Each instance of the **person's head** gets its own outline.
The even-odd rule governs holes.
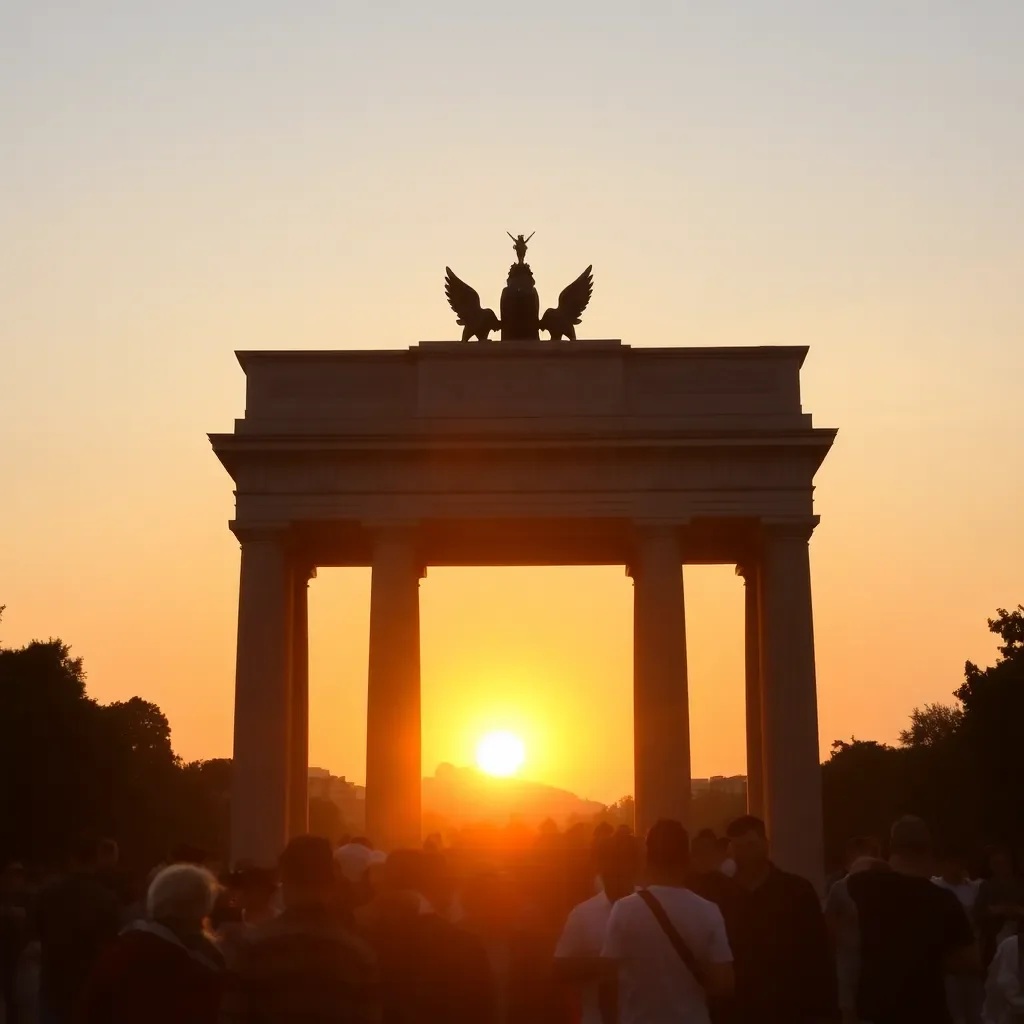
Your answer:
[[[846,843],[843,862],[848,873],[855,862],[864,858],[879,858],[881,853],[881,846],[877,838],[873,836],[860,835],[849,839]]]
[[[764,821],[753,815],[744,815],[731,822],[726,833],[730,843],[731,854],[739,872],[763,868],[769,862],[769,845]]]
[[[989,870],[991,877],[1006,879],[1013,877],[1014,873],[1014,861],[1010,850],[1007,846],[999,844],[992,847],[989,852],[988,861]]]
[[[646,857],[648,874],[652,882],[667,884],[681,884],[688,871],[690,862],[690,844],[688,832],[680,822],[668,819],[661,819],[652,826],[646,837]]]
[[[929,874],[931,869],[932,851],[931,834],[926,823],[919,817],[908,815],[895,820],[890,831],[890,861],[897,870],[912,874]]]
[[[206,919],[212,911],[219,889],[216,879],[209,871],[196,865],[188,864],[175,864],[161,870],[152,881],[149,887],[146,901],[147,917],[170,928],[177,933],[194,933],[202,930]]]
[[[355,840],[341,846],[335,851],[334,857],[341,872],[345,879],[353,885],[362,886],[368,884],[368,874],[374,866],[383,864],[386,858],[384,854]]]
[[[593,846],[594,863],[601,880],[604,891],[612,899],[617,899],[632,892],[636,884],[639,866],[639,856],[638,845],[634,837],[627,832],[614,832],[595,839]]]
[[[452,869],[445,854],[439,850],[426,850],[423,856],[423,885],[422,894],[438,912],[445,913],[452,903],[455,893],[455,882]]]
[[[703,829],[694,837],[691,847],[691,861],[693,870],[701,874],[707,874],[718,870],[723,860],[719,840],[711,829]]]
[[[257,868],[249,868],[234,875],[234,885],[238,907],[242,912],[246,920],[251,922],[264,919],[271,915],[272,902],[277,890],[277,876],[275,871]]]
[[[279,870],[283,899],[286,906],[317,904],[329,904],[333,899],[335,864],[330,843],[326,838],[312,835],[300,835],[290,840],[279,860]]]
[[[117,841],[111,838],[104,838],[97,844],[96,853],[96,859],[97,867],[104,870],[111,870],[117,868],[119,861],[119,847]]]

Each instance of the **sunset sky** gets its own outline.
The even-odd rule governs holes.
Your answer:
[[[812,542],[822,753],[840,736],[894,740],[916,703],[950,699],[967,658],[989,663],[996,655],[985,617],[1024,600],[1024,10],[1022,0],[764,0],[658,3],[355,3],[322,0],[12,0],[0,6],[0,601],[5,645],[58,634],[85,658],[91,695],[105,702],[140,694],[169,715],[176,750],[187,759],[230,755],[238,548],[225,524],[232,514],[231,481],[211,452],[205,432],[229,430],[244,406],[235,348],[392,348],[457,335],[441,284],[446,263],[495,305],[513,252],[505,232],[536,231],[529,257],[544,302],[592,262],[596,292],[579,334],[638,346],[810,344],[802,395],[817,424],[841,429],[815,491],[822,522]],[[606,802],[631,791],[631,584],[621,567],[584,569],[431,569],[422,586],[425,768],[470,761],[483,731],[508,728],[525,739],[525,774]],[[311,586],[312,763],[363,781],[369,570],[324,570]],[[742,773],[742,583],[725,567],[686,568],[694,775]]]

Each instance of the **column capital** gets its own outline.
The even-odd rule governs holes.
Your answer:
[[[635,581],[638,573],[645,560],[645,551],[650,551],[652,546],[673,545],[679,554],[678,561],[681,568],[682,564],[680,529],[684,524],[678,521],[650,520],[634,520],[632,524],[632,548],[631,557],[625,567],[625,574]]]
[[[736,564],[735,569],[735,575],[742,578],[746,585],[752,584],[756,579],[759,568],[757,559],[753,558],[748,558],[743,561]]]
[[[231,531],[241,543],[254,542],[270,542],[285,545],[290,544],[291,538],[291,523],[284,521],[272,521],[249,523],[241,523],[236,520],[231,520],[228,524]]]
[[[389,519],[366,521],[362,523],[363,527],[371,536],[374,546],[391,544],[410,548],[418,562],[418,579],[424,579],[427,575],[427,564],[420,559],[419,536],[420,520],[411,520]]]
[[[820,521],[820,517],[815,515],[801,517],[783,518],[765,518],[760,521],[761,531],[764,539],[780,540],[798,540],[807,542]]]

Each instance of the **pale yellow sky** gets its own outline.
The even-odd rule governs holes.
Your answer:
[[[189,0],[161,9],[114,0],[89,5],[19,0],[0,11],[0,595],[7,607],[0,634],[7,645],[58,634],[85,658],[92,695],[105,701],[139,694],[164,708],[185,758],[229,755],[237,564],[229,483],[204,434],[228,429],[244,403],[234,348],[376,348],[456,335],[441,284],[446,263],[495,305],[512,252],[504,231],[538,231],[529,255],[544,301],[593,262],[596,290],[580,336],[621,338],[630,345],[810,344],[803,377],[804,407],[841,435],[818,477],[819,530],[812,543],[823,753],[835,737],[894,739],[914,704],[950,698],[966,660],[994,657],[985,616],[1024,599],[1024,316],[1020,280],[1024,264],[1023,7],[1014,1],[890,0],[831,6],[799,0],[653,6],[642,17],[611,4],[519,5],[515,18],[461,3],[360,7]],[[526,773],[606,801],[630,791],[630,583],[618,567],[586,570],[433,570],[422,585],[426,771],[442,760],[469,762],[479,732],[491,726],[520,729],[529,745]],[[312,586],[313,762],[362,780],[368,575],[328,570]],[[741,587],[730,567],[687,569],[695,774],[742,772]]]

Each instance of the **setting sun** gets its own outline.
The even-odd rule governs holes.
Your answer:
[[[490,732],[483,737],[477,747],[476,758],[478,767],[487,774],[504,777],[514,775],[525,761],[525,747],[522,740],[515,734],[505,731]]]

